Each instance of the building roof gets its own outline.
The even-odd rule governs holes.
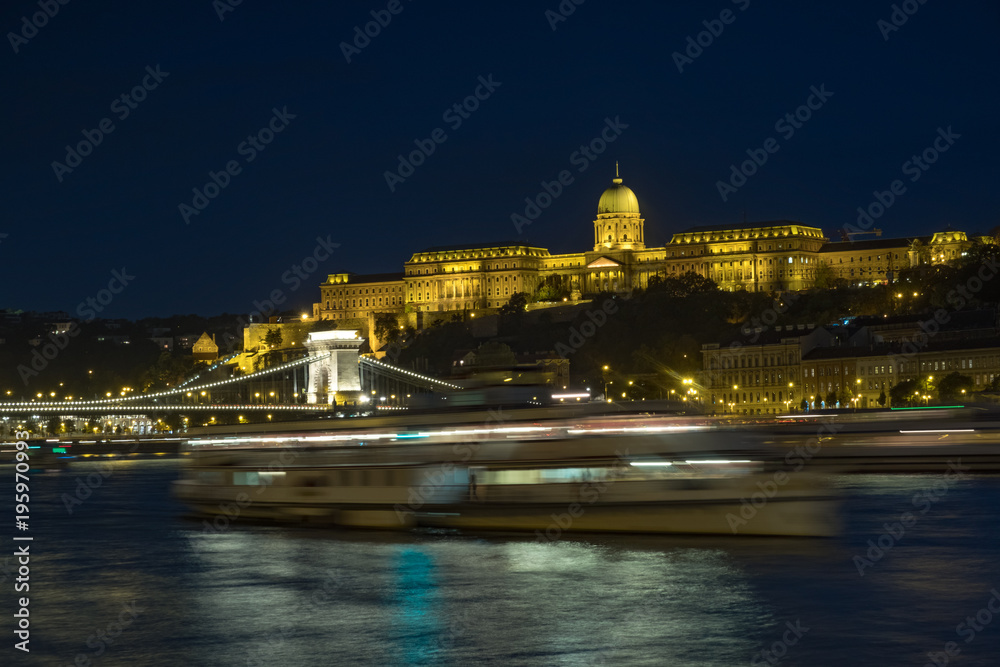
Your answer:
[[[871,250],[890,248],[897,248],[907,246],[915,239],[925,243],[929,242],[932,237],[926,236],[921,237],[901,238],[880,238],[857,241],[847,241],[827,242],[819,250],[820,253],[834,252],[845,252]]]
[[[696,226],[684,229],[677,233],[689,233],[708,232],[732,230],[745,230],[776,227],[783,227],[792,225],[812,229],[820,229],[819,227],[802,223],[803,222],[788,220],[774,220],[772,221],[762,221],[750,223],[746,223],[707,225]]]
[[[780,344],[783,340],[793,338],[797,339],[813,333],[819,328],[814,324],[806,325],[786,325],[760,332],[755,331],[750,335],[744,336],[738,335],[719,342],[719,348],[724,349],[735,343],[739,343],[741,348],[752,348],[760,346]]]
[[[548,250],[542,247],[534,245],[525,240],[512,241],[489,243],[470,243],[454,245],[440,246],[429,247],[419,251],[415,254],[464,250],[474,250],[515,247],[525,247],[537,249]]]
[[[983,308],[979,309],[949,312],[947,321],[938,328],[950,330],[959,329],[966,329],[970,330],[992,328],[996,325],[996,312],[991,308]],[[857,327],[867,326],[875,329],[882,328],[888,325],[910,325],[916,327],[921,323],[934,319],[933,313],[929,312],[915,315],[899,315],[890,317],[870,316],[861,316],[851,319],[851,327]]]
[[[370,283],[383,282],[402,281],[404,277],[404,273],[400,272],[394,272],[390,273],[366,274],[361,275],[350,274],[349,279],[349,284]]]
[[[608,214],[623,213],[639,215],[639,206],[637,198],[633,191],[628,187],[622,184],[622,179],[616,177],[613,181],[612,185],[604,191],[600,198],[598,206],[598,214]]]
[[[977,349],[996,349],[1000,352],[1000,337],[995,336],[986,338],[972,338],[953,340],[931,341],[913,351],[914,344],[901,342],[884,343],[868,346],[844,346],[817,348],[801,356],[803,361],[816,361],[851,358],[894,355],[899,356],[914,357],[925,354]]]

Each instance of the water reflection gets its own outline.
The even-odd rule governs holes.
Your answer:
[[[168,498],[167,488],[175,473],[169,462],[119,467],[84,504],[68,514],[59,498],[74,491],[78,470],[39,476],[32,507],[47,520],[37,527],[36,542],[45,546],[32,561],[33,626],[31,663],[15,655],[8,664],[71,664],[80,652],[95,660],[87,638],[116,618],[123,604],[134,598],[143,611],[98,660],[100,665],[426,665],[516,664],[527,665],[744,665],[779,638],[786,622],[800,621],[811,630],[781,660],[782,665],[925,664],[928,653],[956,639],[955,626],[989,599],[1000,551],[992,510],[1000,501],[1000,480],[976,477],[956,485],[861,578],[851,560],[909,505],[928,478],[895,476],[846,478],[848,531],[841,540],[655,536],[575,536],[548,543],[526,536],[390,533],[237,525],[217,533],[204,533],[202,523],[182,520],[183,509]],[[1000,632],[990,625],[962,650],[962,665],[990,664],[1000,649]]]
[[[430,661],[438,659],[442,650],[441,618],[442,614],[440,592],[435,581],[433,558],[425,551],[405,547],[393,555],[396,586],[393,599],[396,648],[401,657],[400,663],[407,665],[425,664]]]

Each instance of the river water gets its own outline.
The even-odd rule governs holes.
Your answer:
[[[95,468],[83,462],[57,472],[31,473],[30,655],[14,650],[12,557],[2,556],[4,644],[0,649],[0,665],[498,665],[925,665],[932,659],[960,666],[1000,664],[1000,624],[986,608],[1000,582],[1000,548],[996,512],[1000,499],[1000,477],[973,476],[945,485],[942,476],[851,476],[836,479],[843,493],[844,536],[833,539],[801,539],[585,536],[542,542],[530,536],[408,534],[239,524],[216,533],[205,532],[168,493],[178,461],[118,461],[91,496],[68,512],[63,499]],[[13,469],[6,467],[0,487],[9,522],[13,524]],[[895,538],[884,528],[909,510],[916,521]],[[859,571],[859,560],[879,538],[890,548]],[[934,501],[918,494],[938,483]],[[960,652],[950,658],[943,654],[948,641]],[[12,545],[13,527],[2,538]]]

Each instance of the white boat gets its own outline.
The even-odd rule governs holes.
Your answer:
[[[761,455],[765,448],[745,432],[720,430],[683,419],[642,415],[607,415],[531,420],[538,412],[508,413],[502,423],[476,423],[476,417],[459,424],[425,424],[415,429],[401,428],[407,420],[350,421],[349,427],[323,432],[197,437],[188,441],[189,459],[182,479],[175,483],[174,494],[202,516],[302,521],[371,528],[406,529],[422,526],[468,530],[534,531],[550,539],[567,532],[687,533],[699,534],[825,536],[837,533],[836,497],[821,475],[784,468]]]

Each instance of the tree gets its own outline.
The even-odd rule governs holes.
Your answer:
[[[891,387],[889,394],[890,399],[893,406],[897,407],[910,404],[915,394],[919,393],[920,383],[915,380],[904,380]]]
[[[962,398],[964,390],[966,394],[974,390],[974,381],[970,376],[961,374],[955,371],[941,379],[938,383],[938,396],[940,401],[952,401]]]
[[[828,263],[822,261],[818,263],[815,275],[814,288],[819,289],[827,289],[832,288],[835,275],[833,270]]]
[[[162,424],[172,432],[179,432],[183,424],[183,416],[175,412],[169,412],[171,413],[166,413],[162,419]]]
[[[516,364],[516,358],[514,353],[508,345],[494,341],[490,341],[479,346],[475,353],[475,365],[484,367],[497,366],[512,366]]]
[[[877,402],[880,407],[885,407],[886,402],[887,398],[884,388],[883,388],[878,398],[877,397]]]
[[[809,408],[809,403],[807,399],[803,398],[800,404],[800,409],[803,411],[807,411]]]
[[[541,281],[535,293],[534,298],[535,301],[558,301],[570,295],[570,291],[561,285],[561,276],[551,275]]]
[[[697,294],[702,294],[718,292],[718,285],[712,280],[692,271],[689,271],[676,277],[672,276],[663,278],[657,275],[650,278],[647,285],[647,293],[661,293],[674,298],[682,298]]]
[[[500,308],[499,313],[502,316],[519,316],[525,312],[528,302],[528,294],[523,292],[515,292],[510,298],[506,304]]]
[[[374,316],[374,327],[373,334],[376,339],[381,342],[383,346],[391,344],[395,342],[399,339],[401,331],[397,316],[392,313],[376,313]]]
[[[53,435],[57,434],[60,428],[61,423],[59,417],[53,416],[47,421],[46,428],[49,433]]]
[[[281,347],[283,340],[283,338],[281,330],[277,328],[269,328],[263,339],[264,344],[270,349],[276,349]]]
[[[831,391],[825,396],[826,408],[832,408],[836,406],[837,400],[837,391]]]

